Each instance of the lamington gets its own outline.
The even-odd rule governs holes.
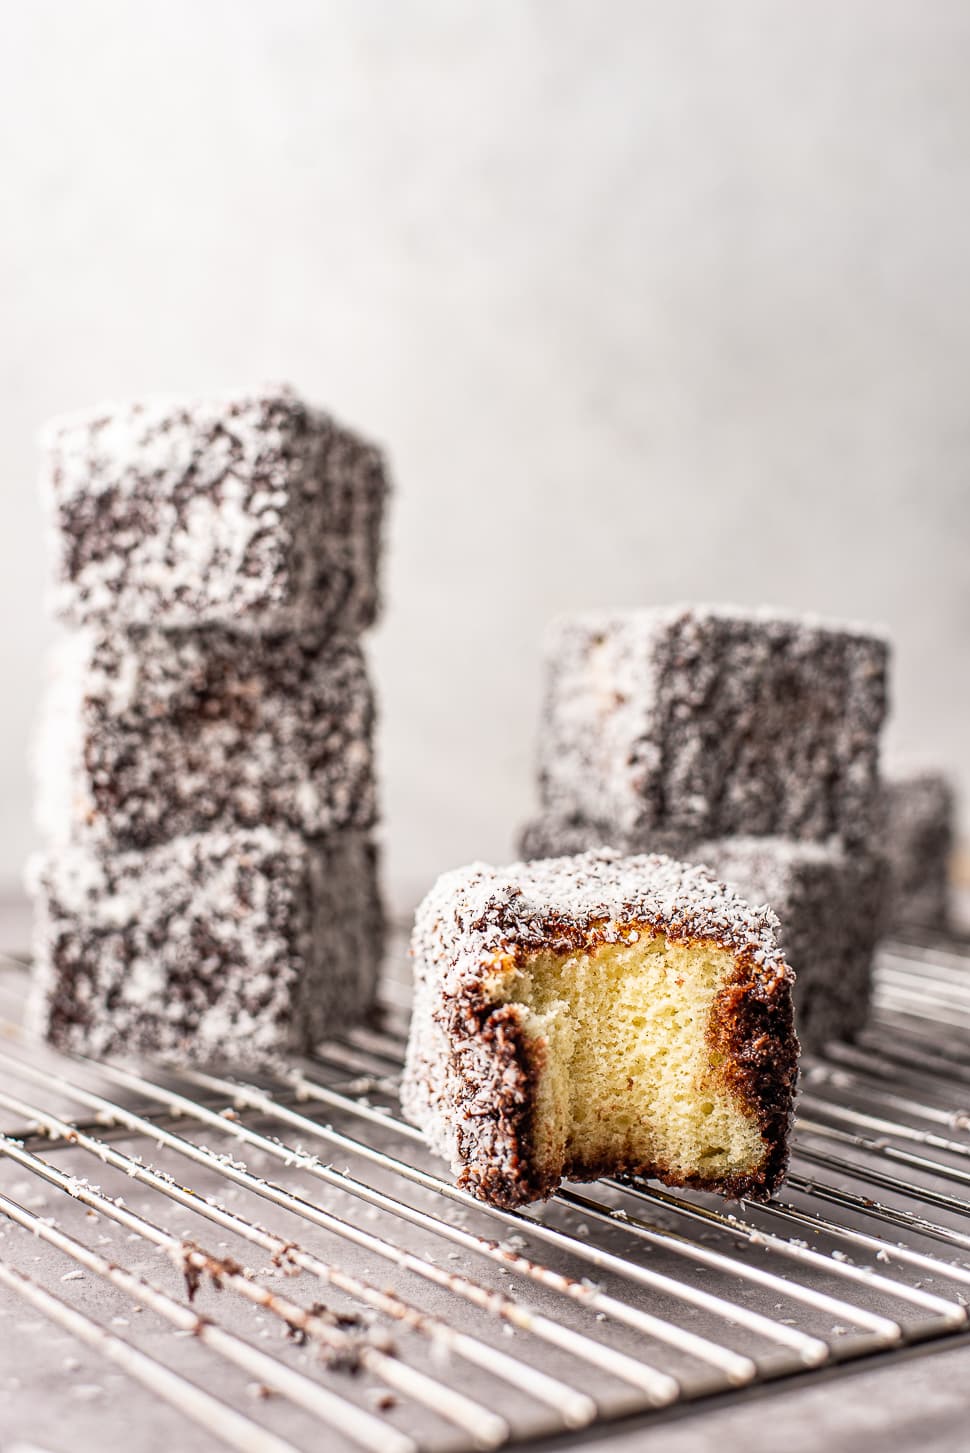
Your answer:
[[[267,633],[314,628],[354,633],[372,624],[378,612],[378,566],[387,478],[380,452],[301,400],[290,388],[280,387],[210,399],[153,399],[109,405],[54,421],[45,432],[44,486],[53,528],[55,560],[54,612],[73,624],[95,622],[170,628],[217,624]]]
[[[306,1051],[337,1024],[343,1025],[366,1008],[374,993],[383,928],[374,847],[363,835],[344,834],[332,841],[309,842],[297,835],[260,828],[185,836],[144,852],[94,853],[83,847],[64,848],[34,863],[32,878],[37,903],[34,978],[28,1016],[31,1026],[61,1049],[90,1056],[133,1055],[257,1065],[292,1051]]]
[[[416,990],[402,1096],[405,1115],[424,1132],[433,1150],[449,1159],[461,1185],[482,1200],[507,1208],[550,1195],[563,1179],[590,1180],[602,1175],[656,1177],[668,1184],[766,1200],[786,1170],[798,1051],[792,1017],[791,972],[776,938],[777,922],[767,909],[752,909],[705,870],[658,856],[621,857],[609,849],[578,856],[495,868],[480,863],[443,875],[418,910],[412,940]]]
[[[183,834],[261,825],[298,831],[309,837],[373,827],[377,814],[373,753],[374,697],[359,643],[305,632],[270,638],[213,627],[174,631],[93,627],[65,636],[54,653],[49,691],[35,750],[38,821],[48,842],[85,841],[116,849],[143,849]]]
[[[604,823],[623,838],[656,846],[743,834],[823,841],[838,835],[847,844],[871,838],[878,818],[878,739],[886,711],[887,642],[869,632],[770,613],[709,606],[686,606],[567,617],[552,630],[547,649],[547,682],[539,754],[539,781],[542,811],[566,819]]]
[[[950,923],[949,866],[953,847],[954,793],[950,781],[940,772],[924,770],[888,775],[883,784],[884,834],[885,850],[890,862],[892,883],[893,926],[897,928],[926,928],[944,931]]]

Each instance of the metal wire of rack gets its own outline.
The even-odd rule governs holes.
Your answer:
[[[792,1170],[778,1200],[760,1207],[610,1180],[561,1190],[549,1203],[517,1213],[486,1207],[459,1189],[400,1116],[396,1099],[408,994],[394,975],[387,980],[382,1026],[349,1032],[277,1078],[244,1083],[205,1071],[145,1070],[60,1058],[25,1041],[17,1027],[25,973],[11,963],[0,977],[0,1299],[8,1315],[23,1304],[40,1319],[24,1326],[35,1360],[48,1356],[51,1329],[87,1351],[131,1407],[141,1388],[161,1400],[198,1445],[274,1453],[320,1445],[395,1453],[493,1447],[581,1430],[912,1344],[967,1335],[970,1290],[970,949],[939,940],[886,945],[878,961],[875,1011],[865,1035],[804,1064]]]

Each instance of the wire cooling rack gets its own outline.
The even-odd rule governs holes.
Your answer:
[[[17,1026],[26,973],[8,960],[0,973],[0,1336],[11,1353],[0,1373],[0,1429],[26,1436],[69,1405],[74,1449],[110,1446],[115,1430],[148,1448],[153,1427],[165,1446],[274,1453],[322,1447],[391,1453],[488,1448],[596,1427],[689,1401],[967,1331],[970,1283],[970,948],[942,940],[888,944],[879,957],[875,1014],[863,1038],[805,1063],[792,1170],[777,1200],[765,1207],[609,1181],[561,1190],[550,1202],[518,1213],[488,1209],[461,1191],[401,1117],[396,1096],[408,1009],[402,957],[387,979],[381,1027],[347,1032],[279,1079],[242,1083],[210,1073],[146,1070],[60,1058],[24,1041]]]

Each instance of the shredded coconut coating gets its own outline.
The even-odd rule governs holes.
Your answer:
[[[790,971],[776,938],[777,920],[769,908],[753,908],[703,869],[656,855],[625,857],[608,848],[577,856],[516,864],[502,869],[476,864],[442,875],[417,911],[411,945],[415,971],[415,999],[402,1093],[404,1113],[424,1131],[433,1150],[449,1159],[461,1183],[486,1199],[510,1206],[549,1192],[537,1186],[519,1124],[532,1092],[514,1025],[496,1006],[489,983],[498,968],[546,950],[559,954],[603,944],[629,942],[629,935],[646,928],[684,945],[703,940],[732,952],[744,980],[745,1011],[757,1000],[762,1017],[756,1037],[738,1044],[738,1055],[750,1073],[750,1094],[769,1147],[763,1178],[721,1189],[761,1197],[780,1179],[786,1163],[797,1049],[791,1026]]]
[[[897,771],[886,776],[882,789],[883,829],[881,837],[890,865],[892,888],[892,925],[899,929],[918,927],[945,932],[950,922],[949,867],[954,844],[955,795],[952,784],[942,772],[927,770]]]
[[[567,617],[552,630],[547,647],[547,686],[538,757],[542,811],[559,818],[609,824],[609,832],[643,844],[661,832],[673,843],[742,833],[824,841],[837,834],[849,843],[870,837],[878,814],[878,740],[886,710],[887,643],[882,638],[857,628],[725,607],[689,606]]]
[[[55,564],[53,594],[54,613],[71,622],[171,628],[217,623],[262,632],[321,627],[353,633],[373,623],[379,608],[377,575],[387,478],[380,452],[283,387],[208,399],[151,399],[102,407],[53,421],[45,432],[46,461],[42,481],[51,519]]]
[[[566,952],[581,941],[617,942],[622,925],[640,920],[681,943],[699,939],[714,943],[763,967],[766,974],[786,977],[788,971],[775,939],[777,922],[771,911],[754,909],[718,882],[707,870],[659,855],[624,857],[618,852],[607,848],[575,857],[516,864],[502,870],[478,863],[442,875],[417,911],[411,949],[417,964],[447,955],[450,947],[460,954],[446,969],[444,987],[459,983],[472,965],[503,954],[518,958],[541,949]]]
[[[144,848],[187,833],[263,825],[293,829],[313,838],[345,828],[368,829],[377,819],[373,750],[374,701],[361,648],[356,642],[307,633],[275,637],[252,636],[210,627],[191,631],[84,630],[62,641],[52,661],[52,679],[35,752],[38,821],[49,843],[83,841],[117,849]]]
[[[30,1025],[61,1049],[94,1057],[143,1054],[181,1061],[220,1061],[253,1066],[294,1051],[306,1051],[327,1033],[352,1022],[371,1004],[382,947],[383,922],[373,845],[362,835],[345,834],[332,841],[306,842],[296,834],[257,830],[187,836],[148,851],[102,855],[77,847],[34,862],[31,875],[36,900],[35,969],[29,1012]]]

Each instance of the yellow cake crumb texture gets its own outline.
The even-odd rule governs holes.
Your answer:
[[[531,1137],[535,1161],[554,1175],[582,1174],[584,1168],[654,1166],[677,1178],[717,1178],[756,1171],[767,1151],[754,1113],[724,1074],[725,1056],[711,1030],[717,995],[737,977],[737,963],[731,951],[705,941],[683,945],[640,925],[620,932],[621,940],[565,954],[540,951],[493,981],[497,1001],[521,1006],[521,1024],[534,1050],[533,1061],[539,1070]]]

